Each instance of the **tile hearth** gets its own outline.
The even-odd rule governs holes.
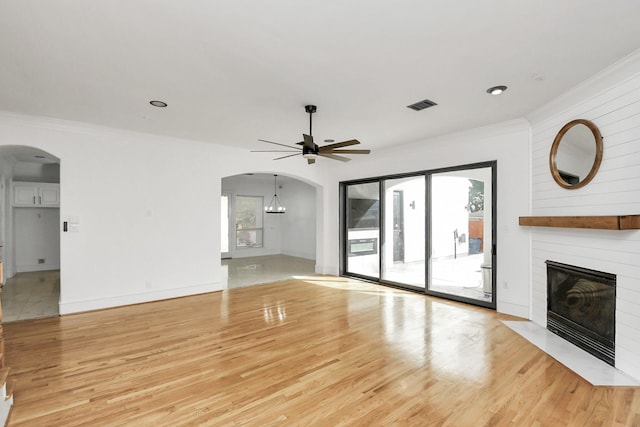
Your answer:
[[[503,321],[504,324],[558,361],[595,386],[640,386],[640,382],[586,352],[544,328],[530,321]]]

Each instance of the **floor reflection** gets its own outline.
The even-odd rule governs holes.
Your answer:
[[[286,320],[287,316],[286,306],[285,302],[280,300],[275,303],[269,302],[267,297],[264,300],[262,309],[264,321],[268,324],[282,323]]]

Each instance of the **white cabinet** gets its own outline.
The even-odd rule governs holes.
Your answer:
[[[59,207],[59,184],[51,183],[13,182],[13,206],[26,207]]]

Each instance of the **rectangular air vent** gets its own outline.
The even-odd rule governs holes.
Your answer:
[[[426,100],[423,100],[407,106],[407,107],[416,111],[419,111],[427,108],[432,107],[437,105],[438,104],[428,99],[424,99]]]

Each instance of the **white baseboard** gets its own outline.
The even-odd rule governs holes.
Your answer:
[[[315,269],[316,274],[334,275],[337,276],[339,275],[339,270],[337,266],[333,266],[327,265],[316,264]]]
[[[59,310],[60,314],[68,314],[115,307],[168,299],[199,294],[218,291],[224,289],[224,283],[211,283],[207,284],[147,292],[87,300],[73,301],[60,301],[59,306]]]
[[[55,264],[44,264],[22,265],[16,265],[16,273],[29,272],[43,271],[52,270],[60,270],[60,264],[59,263]]]
[[[505,302],[498,300],[497,303],[497,311],[500,313],[507,314],[519,317],[526,319],[529,319],[529,308],[526,306]]]
[[[244,248],[242,249],[237,249],[232,253],[232,258],[245,258],[263,256],[277,255],[281,253],[279,250],[272,249],[256,248]]]
[[[295,251],[283,251],[282,254],[283,255],[299,258],[310,260],[315,260],[315,254],[312,254]]]
[[[1,396],[0,405],[0,425],[2,426],[6,425],[7,420],[12,406],[13,406],[13,396],[6,400],[5,401],[6,393],[6,382],[2,387],[0,392]]]

